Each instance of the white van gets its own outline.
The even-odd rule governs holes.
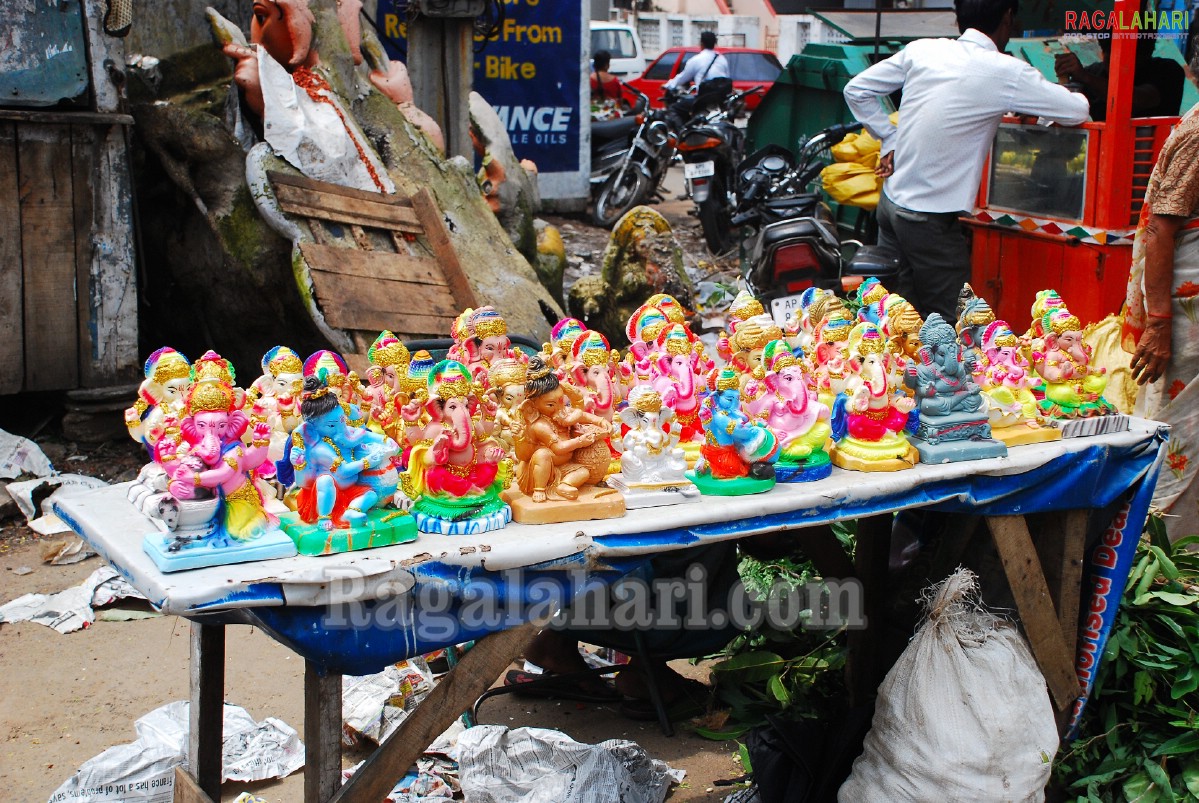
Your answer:
[[[607,50],[611,56],[610,72],[623,80],[639,77],[645,70],[647,62],[638,34],[632,25],[615,22],[594,22],[590,23],[590,41],[592,55],[601,50]]]

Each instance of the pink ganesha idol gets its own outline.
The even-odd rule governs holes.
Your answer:
[[[853,327],[848,335],[845,391],[836,397],[832,417],[832,434],[837,443],[831,461],[841,468],[864,471],[893,471],[909,468],[919,462],[919,454],[909,441],[907,435],[916,432],[919,415],[913,399],[897,392],[889,380],[889,356],[885,340],[876,325],[862,321]]]
[[[975,372],[975,378],[983,392],[993,437],[1011,447],[1060,439],[1060,430],[1043,425],[1036,401],[1031,389],[1037,383],[1037,378],[1021,351],[1019,340],[1005,321],[996,320],[985,327],[980,338],[982,358]]]
[[[780,456],[775,466],[776,480],[780,482],[799,482],[823,479],[831,474],[831,462],[826,446],[831,434],[829,407],[820,402],[811,387],[802,361],[794,355],[784,340],[775,340],[766,345],[762,357],[763,376],[751,380],[742,401],[744,411],[754,419],[765,423],[778,437],[780,444]]]
[[[132,406],[125,411],[125,422],[131,438],[145,446],[152,457],[158,441],[170,430],[178,436],[178,421],[181,416],[185,398],[193,383],[192,366],[185,356],[168,346],[154,351],[146,361],[144,367],[145,380],[139,385],[138,397]]]
[[[189,392],[179,426],[186,445],[173,450],[160,449],[160,463],[169,478],[168,492],[178,503],[180,513],[174,532],[154,532],[143,538],[143,549],[161,571],[166,572],[249,561],[295,556],[295,544],[277,528],[277,521],[265,508],[264,498],[255,481],[255,471],[267,461],[270,427],[264,422],[254,424],[250,444],[241,441],[251,422],[243,409],[244,395],[227,382],[210,377],[197,382]]]
[[[542,352],[546,359],[553,367],[560,380],[564,380],[569,373],[573,362],[572,350],[575,342],[588,328],[578,319],[568,317],[560,320],[551,328],[550,343],[544,344]]]
[[[486,306],[476,309],[466,309],[455,321],[451,329],[451,336],[456,343],[447,356],[464,364],[475,381],[487,383],[487,372],[492,362],[502,359],[520,359],[524,356],[512,349],[506,321],[493,306]]]
[[[1107,382],[1106,370],[1093,364],[1091,348],[1084,343],[1081,322],[1063,306],[1045,313],[1042,319],[1044,338],[1043,352],[1033,364],[1044,381],[1044,397],[1039,403],[1040,410],[1054,425],[1062,427],[1064,438],[1118,431],[1127,429],[1127,420],[1103,395]],[[1089,421],[1084,419],[1108,419]]]
[[[486,418],[488,403],[465,366],[454,360],[441,360],[428,375],[428,400],[426,404],[432,423],[425,433],[429,438],[413,447],[407,469],[400,479],[404,493],[414,501],[412,512],[419,531],[446,535],[473,534],[502,528],[512,519],[511,509],[499,496],[511,481],[512,463],[504,458],[504,449],[492,437],[494,422]],[[491,402],[491,419],[496,412]]]

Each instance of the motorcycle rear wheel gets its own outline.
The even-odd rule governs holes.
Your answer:
[[[635,206],[643,202],[649,191],[649,179],[637,169],[627,169],[619,186],[615,186],[620,173],[614,174],[602,187],[596,199],[592,219],[595,224],[604,228],[610,228],[626,213]]]
[[[698,214],[706,244],[713,255],[719,255],[728,251],[733,245],[731,222],[732,210],[729,206],[723,179],[714,177],[708,197],[699,204]]]

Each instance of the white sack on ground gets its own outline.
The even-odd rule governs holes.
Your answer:
[[[502,726],[482,725],[465,730],[459,737],[456,755],[460,769],[460,780],[466,803],[662,803],[671,784],[681,781],[682,774],[661,761],[650,758],[641,746],[626,740],[609,740],[593,746],[576,742],[560,731],[536,728],[508,729]]]
[[[902,803],[906,801],[1042,801],[1059,741],[1054,712],[1043,677],[1021,633],[1012,625],[984,609],[978,601],[976,576],[968,570],[961,569],[928,593],[928,617],[880,687],[872,727],[865,740],[864,750],[838,795],[840,803]]]

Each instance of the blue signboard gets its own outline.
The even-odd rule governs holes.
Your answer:
[[[500,14],[491,37],[475,41],[473,86],[496,110],[508,130],[516,157],[533,161],[538,168],[542,197],[560,198],[587,195],[587,169],[584,160],[581,126],[588,123],[582,112],[583,83],[586,79],[582,3],[578,0],[500,0]],[[405,0],[379,0],[376,22],[390,57],[407,60]]]

